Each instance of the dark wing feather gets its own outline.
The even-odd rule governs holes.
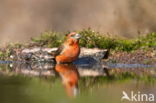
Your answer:
[[[61,47],[57,47],[59,48],[55,51],[54,56],[55,57],[60,54],[61,54],[64,48],[64,45],[59,46]]]

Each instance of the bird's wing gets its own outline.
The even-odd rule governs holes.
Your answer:
[[[59,47],[58,48],[55,52],[54,55],[55,57],[63,52],[64,46],[65,45],[62,45]]]

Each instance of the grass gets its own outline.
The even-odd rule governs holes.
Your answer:
[[[39,46],[54,47],[58,47],[63,41],[63,36],[60,35],[62,34],[58,32],[54,32],[51,31],[42,33],[41,34],[39,37],[32,38],[31,40],[36,43],[38,43]]]
[[[89,28],[90,29],[85,29],[81,31],[76,31],[82,35],[82,38],[80,40],[80,45],[81,47],[94,48],[109,49],[109,48],[113,50],[124,51],[131,51],[139,49],[141,49],[156,48],[156,33],[150,33],[145,36],[139,37],[135,39],[115,38],[114,38],[107,34],[103,34],[98,32],[96,32]],[[51,32],[45,32],[41,34],[41,36],[33,38],[32,39],[33,42],[36,43],[40,44],[40,46],[51,47],[58,47],[64,40],[64,36],[61,35],[64,33],[55,32]]]

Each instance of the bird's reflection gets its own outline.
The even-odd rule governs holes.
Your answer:
[[[62,82],[68,95],[71,96],[76,96],[78,93],[78,84],[79,74],[75,65],[73,64],[56,64],[55,69],[59,74],[62,79]]]

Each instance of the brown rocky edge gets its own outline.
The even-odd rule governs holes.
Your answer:
[[[123,52],[119,51],[111,52],[109,57],[108,62],[116,63],[131,64],[139,64],[152,65],[156,65],[156,49],[150,49],[146,50],[141,49],[137,50],[131,52],[127,52],[121,51]]]

